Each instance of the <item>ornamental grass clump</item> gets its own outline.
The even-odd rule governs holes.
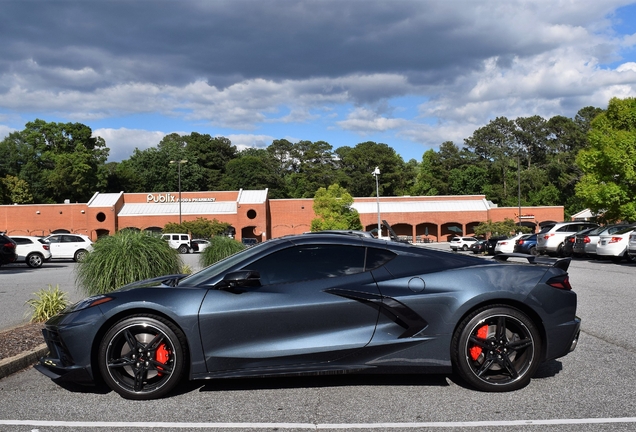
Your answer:
[[[94,250],[83,261],[78,263],[76,269],[76,283],[88,295],[105,294],[129,283],[159,276],[179,273],[181,264],[177,251],[173,249],[163,240],[158,236],[143,232],[130,230],[122,230],[111,236],[100,237],[94,244]]]
[[[34,323],[37,322],[43,322],[62,311],[68,306],[69,302],[67,297],[67,293],[59,290],[59,284],[54,288],[49,283],[47,291],[43,289],[34,293],[35,297],[26,301],[26,304],[31,307],[32,311],[30,321]]]
[[[220,236],[215,236],[210,239],[210,244],[202,253],[200,258],[201,264],[204,267],[208,266],[240,251],[246,247],[240,242],[228,237]]]

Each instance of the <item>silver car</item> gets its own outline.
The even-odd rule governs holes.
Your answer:
[[[628,225],[610,225],[606,226],[598,227],[591,231],[586,233],[578,233],[576,236],[573,248],[573,253],[577,256],[595,256],[598,242],[601,235],[611,235],[625,227]]]
[[[566,237],[586,229],[598,226],[598,224],[589,222],[563,222],[545,225],[537,235],[537,244],[536,249],[538,253],[552,255],[562,255],[563,253],[564,241]]]

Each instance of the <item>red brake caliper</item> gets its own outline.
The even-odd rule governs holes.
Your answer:
[[[163,364],[167,363],[169,359],[169,352],[166,347],[166,345],[162,343],[157,349],[156,352],[156,361]],[[162,375],[161,370],[162,372],[162,368],[158,367],[158,376]]]
[[[476,345],[469,349],[469,354],[473,361],[477,360],[481,354],[483,350],[482,348]],[[484,340],[487,338],[488,334],[488,325],[484,325],[478,329],[476,333],[476,337]]]

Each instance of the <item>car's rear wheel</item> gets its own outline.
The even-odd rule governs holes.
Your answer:
[[[37,253],[31,253],[33,254],[29,254],[26,258],[26,263],[29,267],[34,268],[36,268],[41,267],[44,261],[44,257],[41,254]]]
[[[187,254],[189,249],[186,245],[181,245],[180,247],[179,245],[178,252],[181,254]]]
[[[181,331],[169,321],[155,315],[139,315],[126,318],[118,322],[108,330],[101,342],[98,353],[99,369],[104,380],[109,387],[125,398],[143,400],[159,398],[171,391],[181,380],[187,359],[185,337]]]
[[[467,316],[459,325],[453,337],[452,346],[452,355],[454,368],[464,380],[479,390],[491,392],[500,392],[516,390],[527,385],[540,363],[542,341],[539,332],[530,318],[520,311],[511,307],[500,305],[483,307]]]
[[[529,253],[534,256],[537,256],[538,254],[537,249],[536,251],[536,246],[535,248],[534,246],[530,248]]]
[[[76,251],[74,255],[74,261],[79,262],[83,261],[86,257],[88,255],[88,251],[82,249],[77,251]]]

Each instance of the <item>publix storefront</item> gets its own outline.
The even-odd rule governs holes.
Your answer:
[[[230,233],[238,239],[255,238],[259,241],[291,234],[298,234],[309,231],[314,214],[312,199],[268,199],[266,190],[244,190],[234,191],[174,192],[148,193],[95,193],[88,203],[6,205],[0,206],[0,231],[5,231],[10,235],[26,235],[45,236],[54,232],[67,232],[85,234],[96,240],[101,235],[109,235],[124,228],[159,231],[169,222],[177,223],[202,217],[228,223],[231,227]],[[432,241],[446,241],[453,235],[471,235],[475,226],[486,220],[498,221],[508,218],[518,221],[536,231],[542,223],[564,220],[563,206],[533,207],[499,207],[486,200],[484,195],[461,196],[381,197],[379,201],[375,198],[355,198],[353,206],[358,212],[364,229],[371,230],[377,227],[378,208],[382,219],[386,220],[397,234],[413,242]]]

